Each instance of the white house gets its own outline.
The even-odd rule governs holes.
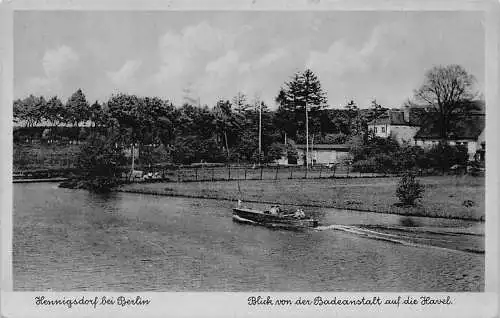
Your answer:
[[[333,164],[340,163],[346,159],[350,158],[349,147],[348,145],[340,144],[309,144],[309,163],[313,165],[316,164]],[[305,164],[306,150],[306,144],[297,144],[296,147],[298,154],[298,158],[295,160],[288,158],[284,156],[276,161],[276,163],[285,165],[290,164],[303,165]]]
[[[368,130],[374,134],[375,136],[384,138],[391,137],[395,139],[400,144],[407,142],[414,145],[414,137],[420,128],[419,124],[415,120],[411,120],[410,115],[410,109],[406,109],[404,110],[389,110],[383,115],[373,120],[368,123]]]

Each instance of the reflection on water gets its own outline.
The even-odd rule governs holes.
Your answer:
[[[231,202],[189,199],[118,193],[99,195],[77,190],[60,189],[51,184],[14,184],[14,236],[13,245],[14,284],[15,290],[102,290],[125,291],[478,291],[484,289],[484,255],[448,249],[405,245],[372,238],[352,231],[329,229],[294,232],[246,225],[233,222],[231,218]],[[324,225],[343,225],[359,231],[375,231],[381,235],[402,235],[394,230],[368,228],[364,225],[399,225],[398,216],[335,210],[315,211]],[[483,236],[464,236],[463,241],[482,245]],[[423,226],[431,225],[431,220],[419,219]],[[440,227],[455,226],[442,221]],[[437,241],[442,237],[434,237],[431,241]],[[462,223],[462,227],[474,225]]]

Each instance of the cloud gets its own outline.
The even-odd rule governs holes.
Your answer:
[[[229,50],[228,52],[207,63],[203,73],[200,73],[200,75],[194,83],[197,92],[206,102],[211,104],[220,98],[227,98],[226,94],[230,91],[238,92],[238,83],[240,79],[237,73],[241,63],[239,53],[234,50]]]
[[[234,45],[234,38],[246,29],[236,30],[224,30],[213,26],[205,20],[195,25],[188,26],[178,32],[168,31],[161,36],[158,41],[158,55],[160,63],[155,72],[146,81],[149,90],[162,93],[175,102],[182,102],[187,88],[189,88],[190,96],[195,97],[200,97],[200,90],[206,91],[209,89],[205,84],[213,86],[215,80],[224,77],[224,72],[228,74],[230,66],[223,66],[227,63],[231,64],[237,53],[231,50]]]
[[[359,50],[346,44],[344,41],[340,40],[331,44],[325,52],[317,51],[311,51],[306,65],[309,68],[313,70],[321,70],[320,72],[329,74],[327,76],[332,76],[339,77],[348,72],[365,70],[368,66],[367,59],[368,54],[364,52],[364,48]]]
[[[288,56],[289,52],[283,48],[274,48],[259,58],[251,62],[246,62],[241,64],[239,68],[239,72],[242,73],[257,71],[268,67],[275,63],[279,63]]]
[[[205,69],[207,73],[215,74],[218,76],[223,76],[231,72],[231,69],[238,65],[239,61],[239,57],[237,51],[231,50],[224,55],[220,57],[215,60],[208,63]]]
[[[118,71],[112,72],[107,72],[107,75],[113,84],[121,88],[129,86],[133,84],[136,80],[135,75],[143,62],[139,60],[127,60],[124,64]]]
[[[168,32],[159,38],[159,55],[161,63],[159,70],[154,77],[157,83],[168,82],[174,80],[178,80],[179,76],[184,77],[197,72],[204,67],[209,60],[229,50],[232,46],[233,35],[226,31],[212,26],[204,21],[196,25],[187,27],[180,32]]]
[[[327,12],[213,12],[208,13],[104,13],[100,15],[52,15],[47,13],[20,15],[14,29],[16,33],[15,94],[20,97],[33,93],[52,94],[67,96],[79,88],[83,89],[90,99],[107,99],[114,89],[142,95],[155,95],[171,99],[177,104],[183,103],[183,94],[201,98],[201,104],[213,105],[217,97],[230,98],[240,91],[252,97],[257,93],[271,105],[281,85],[297,71],[303,71],[307,65],[318,75],[332,105],[338,106],[353,97],[364,108],[372,97],[392,108],[412,94],[412,90],[423,82],[425,70],[437,64],[459,63],[484,83],[484,14],[468,12]],[[29,22],[34,27],[26,29],[24,25]]]
[[[408,26],[399,22],[388,22],[375,27],[367,39],[359,45],[353,45],[342,39],[332,42],[325,51],[314,50],[310,52],[306,64],[309,68],[318,73],[324,87],[328,93],[331,104],[338,105],[353,98],[363,107],[369,104],[370,100],[379,96],[389,96],[390,101],[403,100],[411,94],[411,87],[414,83],[403,81],[399,83],[394,79],[406,77],[417,77],[422,71],[412,59],[419,57],[423,51],[423,44],[411,37]],[[400,105],[387,105],[394,108]],[[389,81],[393,87],[388,89]]]
[[[75,66],[79,62],[79,57],[77,53],[71,48],[67,46],[63,45],[56,49],[52,50],[47,50],[43,58],[42,62],[45,73],[48,79],[57,79],[65,72],[69,70]]]
[[[155,92],[161,91],[175,102],[182,102],[187,87],[191,97],[200,98],[203,104],[213,105],[220,97],[229,99],[239,91],[250,95],[259,94],[270,103],[274,100],[274,96],[279,87],[293,72],[298,60],[300,65],[304,65],[303,41],[292,41],[291,46],[280,46],[279,42],[273,41],[263,36],[263,30],[244,24],[231,28],[221,28],[204,21],[194,25],[186,27],[178,32],[172,31],[167,32],[159,38],[158,45],[160,64],[157,70],[149,80],[151,90],[156,87]],[[294,55],[290,53],[296,51]]]
[[[51,49],[46,51],[42,59],[42,66],[44,71],[44,75],[40,77],[33,77],[27,80],[26,84],[30,90],[36,93],[47,94],[59,94],[62,88],[65,76],[69,75],[77,66],[80,60],[79,56],[70,46],[62,45],[55,49]]]

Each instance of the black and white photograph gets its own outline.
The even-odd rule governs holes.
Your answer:
[[[12,282],[14,291],[61,292],[272,292],[473,293],[485,291],[487,214],[485,194],[487,174],[486,116],[490,109],[486,97],[486,17],[484,11],[332,10],[21,10],[13,12],[12,175]]]

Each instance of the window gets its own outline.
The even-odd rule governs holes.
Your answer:
[[[381,127],[381,132],[384,133],[386,132],[386,128],[385,127]]]
[[[374,127],[374,132],[377,133],[378,133],[378,127]]]

